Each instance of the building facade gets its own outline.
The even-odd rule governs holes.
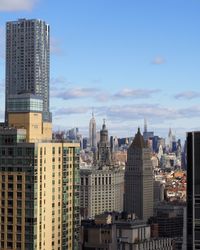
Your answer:
[[[22,19],[15,21],[7,22],[6,27],[6,86],[5,97],[6,95],[5,106],[6,110],[5,115],[6,124],[8,121],[8,112],[14,112],[21,111],[25,112],[29,108],[36,109],[42,109],[42,113],[43,121],[50,122],[51,120],[51,114],[49,111],[49,60],[50,46],[49,35],[50,29],[48,24],[43,21],[35,19],[30,20]]]
[[[124,170],[116,169],[111,169],[107,168],[102,170],[88,169],[80,169],[80,178],[81,182],[80,191],[80,206],[81,214],[82,218],[94,218],[94,216],[102,213],[106,211],[112,212],[113,211],[123,211],[123,204],[124,182]]]
[[[184,211],[186,204],[184,203],[173,203],[175,204],[168,202],[161,202],[157,204],[156,204],[154,208],[154,217],[153,219],[154,223],[158,224],[158,236],[160,237],[164,237],[179,238],[183,237],[184,216]]]
[[[79,153],[80,147],[79,143],[73,143],[64,141],[60,142],[56,142],[52,141],[52,132],[51,115],[49,110],[49,27],[43,21],[22,19],[15,22],[8,22],[6,27],[7,33],[6,40],[6,121],[0,129],[0,223],[1,227],[0,242],[0,249],[4,250],[8,249],[31,250],[47,250],[52,249],[59,250],[78,250],[79,232]]]
[[[97,250],[101,249],[104,250],[115,250],[113,249],[122,250],[151,250],[173,250],[174,243],[173,238],[151,238],[151,229],[149,225],[142,221],[128,219],[130,220],[119,219],[104,223],[98,219],[98,222],[95,217],[95,220],[90,220],[82,221],[81,232],[81,245],[83,250],[88,250],[92,249]]]
[[[151,152],[144,140],[141,134],[139,128],[132,143],[128,149],[127,156],[127,163],[125,169],[125,192],[124,196],[125,202],[125,211],[129,213],[135,213],[139,219],[146,220],[153,215],[153,174],[151,158]]]
[[[196,132],[191,132],[187,133],[187,249],[200,249],[200,152],[200,132],[198,131],[194,131]]]
[[[65,143],[40,142],[36,143],[30,143],[26,141],[26,131],[23,129],[16,129],[6,128],[0,130],[0,183],[1,233],[0,237],[1,249],[74,249],[72,245],[77,244],[78,236],[79,214],[78,192],[79,186],[79,144]]]

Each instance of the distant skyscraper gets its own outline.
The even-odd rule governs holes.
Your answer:
[[[118,140],[117,136],[111,136],[110,139],[110,143],[111,153],[118,151],[119,147]]]
[[[147,121],[148,120],[144,119],[144,133],[147,132]]]
[[[100,132],[100,140],[98,144],[98,163],[100,167],[107,165],[111,165],[111,153],[110,144],[108,138],[108,131],[106,127],[105,120],[102,126],[102,130]]]
[[[42,111],[42,115],[43,121],[51,122],[51,114],[49,111],[49,52],[50,48],[49,35],[49,26],[43,21],[34,19],[30,20],[22,19],[16,20],[18,21],[7,22],[6,27],[6,78],[5,105],[6,109],[5,116],[6,124],[8,121],[8,112],[18,113],[16,112]]]
[[[169,151],[172,152],[176,151],[176,138],[174,134],[172,132],[171,128],[169,129],[168,138],[168,143]]]
[[[93,112],[92,114],[92,117],[89,124],[89,143],[92,150],[95,150],[97,146],[97,140],[96,136],[97,138],[96,131],[96,123]]]
[[[187,249],[200,249],[200,131],[194,131],[196,132],[191,132],[187,133]]]
[[[141,219],[146,220],[153,215],[153,178],[151,156],[151,152],[144,140],[140,132],[139,128],[132,143],[128,149],[127,156],[127,162],[125,170],[125,211],[129,213],[134,213]]]
[[[154,134],[154,132],[150,131],[147,130],[147,121],[148,120],[144,119],[144,126],[143,137],[145,141],[146,141],[153,138]]]

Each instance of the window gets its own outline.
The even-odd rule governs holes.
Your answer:
[[[22,181],[22,176],[17,176],[17,181]]]
[[[55,154],[55,147],[52,147],[52,154]]]

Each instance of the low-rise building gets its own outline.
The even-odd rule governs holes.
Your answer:
[[[105,250],[139,250],[172,250],[174,242],[172,238],[151,238],[151,226],[140,220],[124,218],[121,214],[113,213],[112,215],[108,214],[103,214],[101,221],[98,215],[98,220],[92,220],[82,221],[81,232],[81,249],[84,250],[100,250],[98,249]],[[101,222],[105,221],[105,216],[108,216],[107,223],[104,224]],[[110,215],[113,218],[110,221]]]

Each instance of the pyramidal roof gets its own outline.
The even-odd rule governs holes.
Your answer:
[[[147,146],[144,140],[142,135],[141,134],[140,129],[139,127],[137,132],[138,133],[136,133],[133,141],[131,145],[130,144],[130,148],[146,148]]]

